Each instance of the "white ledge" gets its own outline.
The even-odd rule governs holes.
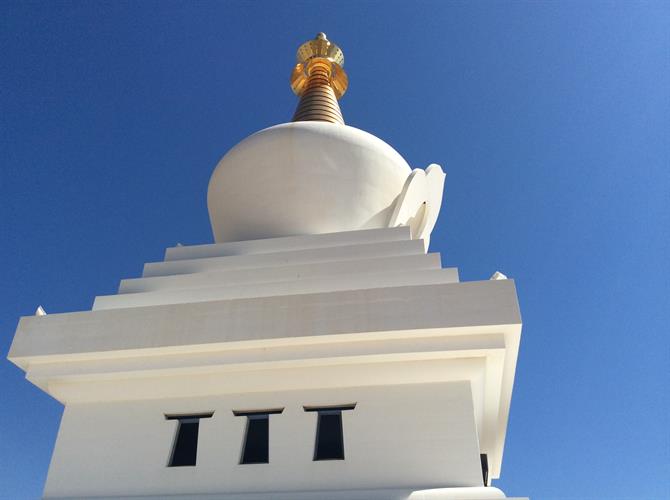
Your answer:
[[[21,318],[8,358],[20,365],[20,358],[64,354],[100,352],[261,340],[371,332],[400,331],[495,325],[520,325],[521,321],[513,280],[505,280],[402,287],[179,304],[59,314],[40,317],[31,316]]]
[[[342,246],[350,245],[407,240],[411,239],[410,229],[407,225],[393,228],[375,229],[286,237],[200,245],[178,246],[166,249],[164,261],[168,261],[226,256],[259,254]]]
[[[173,261],[154,262],[145,264],[143,273],[144,277],[191,273],[217,269],[238,269],[260,267],[278,266],[307,263],[352,260],[364,258],[425,254],[422,240],[404,240],[387,242],[346,245],[335,247],[300,250],[270,253],[189,259]]]
[[[427,254],[363,258],[355,260],[295,264],[290,265],[237,269],[220,269],[187,274],[125,279],[120,282],[119,294],[155,291],[170,289],[188,289],[220,285],[245,285],[255,283],[271,283],[311,278],[336,276],[350,274],[384,272],[401,270],[412,271],[431,269],[441,270],[440,254],[435,253]],[[453,272],[457,274],[457,269],[453,267]]]
[[[518,500],[529,500],[525,498],[514,498],[506,497],[502,491],[494,487],[458,487],[454,488],[444,488],[419,490],[403,489],[330,490],[326,491],[307,491],[250,493],[185,495],[137,496],[121,497],[129,500],[144,500],[161,498],[171,500],[192,500],[196,499],[207,500],[342,500],[495,500],[499,499]],[[53,500],[69,500],[79,497],[44,497]],[[95,497],[99,500],[112,500],[120,497]]]
[[[327,292],[416,285],[450,283],[458,282],[457,270],[453,269],[433,269],[417,271],[395,270],[383,273],[367,273],[363,270],[356,274],[345,274],[321,278],[295,279],[291,281],[242,285],[230,285],[225,282],[214,286],[177,290],[161,290],[153,292],[102,296],[96,297],[92,310],[98,310],[148,306],[166,304],[191,303],[219,300],[304,294]]]

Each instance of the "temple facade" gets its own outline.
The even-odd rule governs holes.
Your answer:
[[[91,311],[21,317],[9,355],[30,381],[65,405],[44,492],[44,498],[144,498],[267,500],[357,499],[362,500],[482,500],[508,498],[490,482],[499,478],[522,323],[514,283],[499,272],[487,281],[460,282],[457,268],[442,268],[439,254],[427,251],[441,206],[445,174],[438,165],[412,169],[397,151],[377,137],[345,124],[337,101],[348,89],[343,52],[322,33],[299,48],[290,86],[300,99],[292,122],[264,129],[236,145],[216,166],[208,187],[208,206],[215,243],[167,248],[163,261],[146,263],[141,277],[121,280],[117,295],[97,296]]]

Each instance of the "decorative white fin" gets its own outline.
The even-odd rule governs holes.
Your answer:
[[[413,239],[422,239],[427,252],[430,240],[430,236],[438,217],[442,201],[444,184],[446,175],[438,164],[431,164],[425,169],[414,169],[409,175],[397,200],[389,223],[390,227],[405,225],[409,226]]]
[[[497,271],[488,279],[493,280],[507,280],[508,278],[506,275],[498,271]]]
[[[40,304],[35,311],[35,316],[46,316],[47,314],[43,307]]]

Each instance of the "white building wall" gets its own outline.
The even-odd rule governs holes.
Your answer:
[[[45,491],[45,498],[214,498],[224,500],[487,500],[505,497],[499,489],[483,486],[479,454],[487,454],[491,479],[499,476],[521,327],[514,282],[506,280],[459,283],[457,269],[441,269],[438,254],[426,254],[422,242],[410,239],[408,227],[171,248],[164,262],[147,263],[143,278],[123,280],[118,295],[98,297],[92,311],[21,318],[8,358],[25,370],[27,378],[66,405]],[[346,461],[312,462],[317,414],[303,412],[303,405],[338,405],[356,402],[356,410],[343,412]],[[270,464],[239,465],[246,418],[233,416],[232,410],[265,409],[284,406],[284,414],[270,416]],[[167,468],[177,424],[163,415],[212,412],[214,418],[201,420],[198,466]]]
[[[89,497],[93,496],[207,494],[245,492],[271,492],[332,489],[337,490],[482,486],[482,480],[470,382],[460,382],[357,387],[266,393],[254,393],[183,399],[161,399],[128,402],[75,404],[66,406],[45,489],[45,497]],[[356,403],[356,409],[342,412],[345,444],[345,460],[313,462],[317,414],[303,411],[303,405],[331,405]],[[232,410],[266,409],[284,407],[283,414],[270,416],[270,464],[239,465],[246,418],[233,416]],[[165,414],[200,413],[214,411],[212,419],[201,419],[197,463],[196,467],[167,467],[177,423],[164,418]]]

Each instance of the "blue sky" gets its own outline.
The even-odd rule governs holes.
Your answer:
[[[165,246],[211,242],[206,205],[206,185],[218,158],[251,132],[290,119],[296,102],[287,84],[297,46],[321,30],[344,49],[351,88],[340,103],[347,123],[373,133],[391,144],[415,167],[439,162],[447,173],[445,199],[431,245],[447,266],[458,266],[463,280],[487,279],[497,269],[516,279],[524,326],[501,480],[494,483],[511,496],[529,495],[534,499],[664,499],[670,497],[669,299],[670,293],[670,4],[666,2],[149,2],[0,2],[0,351],[7,353],[19,316],[32,314],[39,303],[50,313],[89,309],[95,295],[115,293],[119,278],[139,276],[143,262],[161,259]],[[24,380],[21,370],[0,361],[0,395],[3,413],[0,441],[0,497],[18,499],[40,496],[62,407]]]

